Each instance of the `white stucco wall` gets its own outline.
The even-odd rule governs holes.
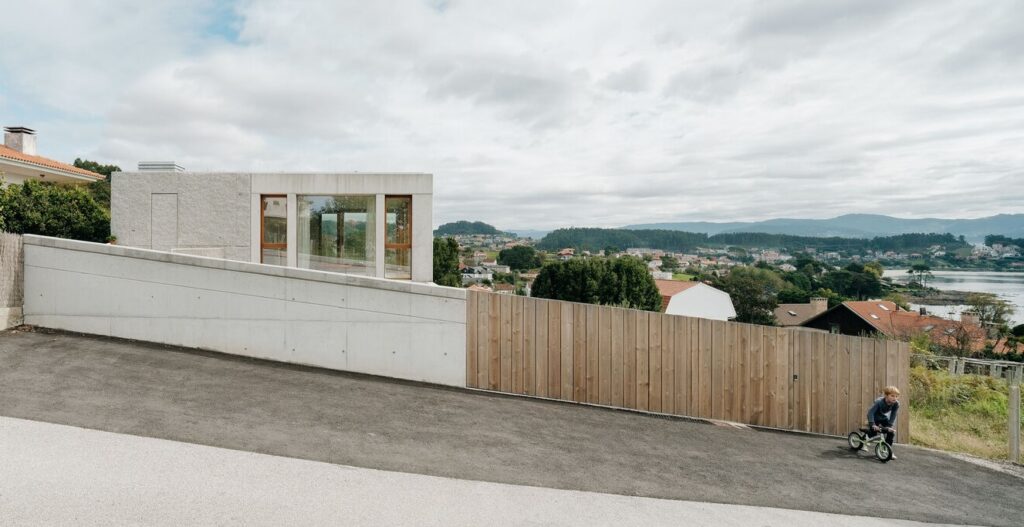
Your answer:
[[[671,298],[665,314],[676,315],[725,321],[736,317],[736,313],[729,294],[702,283],[677,294]]]
[[[465,386],[466,294],[464,290],[410,282],[361,277],[34,236],[25,236],[25,322],[43,327],[184,346],[260,358],[456,386]]]

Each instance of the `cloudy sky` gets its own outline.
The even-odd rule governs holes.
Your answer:
[[[376,0],[240,0],[236,2],[105,0],[0,0],[0,124],[35,127],[41,155],[68,161],[80,156],[133,168],[139,160],[173,160],[191,170],[406,171],[434,173],[435,224],[462,219],[483,220],[505,229],[619,225],[668,221],[730,221],[791,217],[824,218],[846,213],[882,213],[896,216],[970,218],[1024,210],[1024,1],[965,2],[866,0],[745,2]]]

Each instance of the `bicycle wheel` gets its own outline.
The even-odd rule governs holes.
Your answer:
[[[855,451],[859,450],[863,447],[864,443],[864,438],[859,432],[853,431],[848,436],[848,445],[850,449]]]
[[[883,464],[891,460],[893,453],[892,448],[883,440],[876,445],[875,450],[875,455]]]

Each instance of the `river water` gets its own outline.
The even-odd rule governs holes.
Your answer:
[[[942,290],[949,290],[993,293],[1014,306],[1015,311],[1011,316],[1011,326],[1024,323],[1024,273],[976,271],[932,271],[933,279],[929,280],[927,285]],[[939,306],[910,304],[913,309],[924,307],[932,314],[957,317],[966,306]],[[891,277],[894,282],[905,283],[911,279],[904,268],[884,271],[884,277]]]

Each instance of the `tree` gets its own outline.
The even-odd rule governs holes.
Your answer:
[[[718,284],[723,290],[729,293],[737,313],[737,321],[773,326],[776,322],[773,311],[778,305],[777,295],[786,287],[786,283],[774,272],[770,270],[751,267],[736,267],[723,279]]]
[[[995,329],[1001,335],[1008,333],[1009,329],[1007,326],[1010,317],[1014,312],[1013,306],[1007,302],[990,293],[972,293],[967,296],[966,301],[969,308],[969,312],[977,316],[981,324]]]
[[[646,265],[640,260],[630,256],[611,260],[599,258],[582,259],[576,258],[561,262],[549,263],[542,268],[532,288],[532,293],[535,297],[595,304],[612,305],[652,311],[659,311],[661,307],[661,296],[653,279],[648,272]]]
[[[73,166],[99,174],[104,175],[108,181],[112,173],[121,171],[120,167],[116,165],[104,165],[94,161],[77,158],[73,161]]]
[[[499,264],[508,265],[511,269],[523,271],[540,267],[542,263],[541,259],[534,248],[530,246],[521,245],[505,249],[499,252],[497,260]]]
[[[908,269],[907,273],[912,275],[921,286],[927,286],[927,281],[934,277],[933,276],[929,265],[921,263],[915,263]]]
[[[680,265],[678,260],[674,256],[668,255],[664,255],[661,259],[662,262],[661,267],[662,270],[668,272],[673,272],[679,269]]]
[[[877,279],[881,279],[884,273],[884,268],[881,263],[877,261],[873,261],[867,263],[863,265],[864,271],[869,272],[874,275]]]
[[[433,243],[433,279],[436,284],[441,285],[455,287],[461,287],[462,283],[459,271],[459,251],[458,244],[454,238],[448,237],[446,238],[434,238]]]
[[[21,184],[10,185],[0,190],[0,222],[8,232],[23,234],[34,234],[102,243],[108,241],[110,234],[110,213],[99,205],[87,191],[77,186],[65,186],[28,180]]]

